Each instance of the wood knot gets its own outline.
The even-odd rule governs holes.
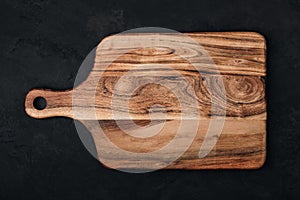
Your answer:
[[[172,49],[167,47],[149,47],[147,48],[143,48],[135,50],[131,53],[133,53],[144,56],[159,56],[173,54],[175,50]]]
[[[227,98],[232,101],[238,103],[252,103],[264,97],[264,84],[262,80],[258,77],[238,76],[228,76],[227,78],[226,76],[225,89],[226,87]]]

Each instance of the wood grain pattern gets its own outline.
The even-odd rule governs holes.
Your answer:
[[[265,135],[266,123],[262,120],[243,120],[227,119],[225,123],[222,133],[217,143],[213,149],[206,157],[199,159],[199,150],[204,138],[210,122],[209,120],[200,120],[201,127],[198,130],[197,134],[192,144],[180,158],[167,167],[167,169],[255,169],[261,166],[265,160],[265,145],[266,133]],[[99,122],[107,137],[115,144],[126,151],[140,153],[152,152],[168,144],[176,134],[176,128],[180,122],[176,120],[168,121],[165,125],[163,130],[153,137],[145,139],[136,138],[129,135],[120,130],[114,121],[109,120],[99,121]],[[111,168],[122,168],[125,166],[128,168],[143,168],[144,163],[136,164],[135,160],[128,159],[124,160],[125,155],[121,152],[114,152],[113,155],[108,146],[98,146],[98,150],[101,151],[101,159],[110,164]],[[168,158],[168,154],[153,158],[147,159],[147,166],[155,168],[159,165],[163,165]],[[90,128],[90,121],[84,121],[85,126],[89,127],[90,130],[93,130],[93,124]],[[95,131],[92,131],[93,137],[97,140],[101,140]],[[173,149],[174,152],[183,148],[183,144]],[[192,136],[187,132],[186,137]],[[182,140],[187,139],[182,137]]]
[[[114,151],[99,145],[102,139],[97,132],[92,122],[97,120],[108,138],[116,145],[129,152],[145,153],[154,151],[168,144],[176,134],[176,129],[183,120],[187,123],[193,120],[199,120],[201,125],[190,147],[180,158],[166,168],[171,169],[251,169],[261,167],[265,160],[266,150],[266,110],[265,85],[266,69],[265,65],[266,55],[266,45],[264,37],[254,32],[217,32],[213,33],[185,33],[201,45],[213,61],[213,63],[192,43],[187,42],[179,36],[162,35],[160,39],[164,42],[171,42],[181,44],[172,48],[165,46],[157,46],[149,48],[128,48],[128,41],[138,37],[143,42],[151,33],[118,35],[123,43],[117,48],[113,48],[109,43],[112,37],[105,38],[99,45],[108,43],[97,50],[93,67],[87,79],[80,85],[72,90],[62,91],[56,91],[41,89],[35,89],[26,94],[25,107],[27,114],[36,118],[63,116],[79,120],[90,130],[95,142],[98,153],[106,163],[110,163],[109,167],[118,168],[144,168],[146,163],[137,165],[129,160],[124,160],[122,153]],[[211,120],[220,117],[223,111],[226,111],[226,117],[222,133],[212,151],[205,158],[199,158],[198,154]],[[128,130],[137,129],[130,123],[126,126],[127,121],[132,119],[140,127],[160,125],[165,119],[164,127],[157,135],[144,139],[132,137],[119,128],[115,120],[123,123]],[[148,158],[147,167],[163,165],[167,155]],[[43,110],[35,109],[32,102],[38,96],[44,97],[47,101],[47,107]],[[222,95],[219,88],[221,80],[226,91],[226,100]],[[183,95],[179,101],[174,91],[178,86]],[[212,99],[217,103],[217,108],[220,112],[212,113]],[[110,63],[111,58],[123,52],[125,49],[127,52]],[[200,66],[201,75],[189,61]],[[129,98],[129,115],[124,115],[127,111],[125,106]],[[112,96],[119,98],[112,107]],[[121,91],[115,86],[121,81]],[[166,83],[174,89],[164,87],[162,83]],[[150,84],[142,84],[146,77]],[[189,115],[182,119],[182,113],[189,113]],[[191,95],[190,88],[194,90],[195,96]],[[210,94],[210,90],[215,90],[214,96]],[[131,95],[125,91],[135,91]],[[156,103],[165,107],[155,107]],[[173,152],[177,151],[182,147],[178,146]],[[190,137],[187,129],[186,138]],[[150,123],[150,117],[155,120]],[[183,59],[182,55],[190,60]],[[127,79],[122,79],[125,75]]]

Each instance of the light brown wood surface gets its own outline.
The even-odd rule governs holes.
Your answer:
[[[155,157],[150,157],[146,162],[138,164],[127,159],[120,152],[112,151],[101,142],[102,138],[97,132],[94,121],[97,121],[110,141],[122,149],[130,152],[141,153],[153,152],[168,144],[175,136],[180,123],[190,123],[194,120],[199,120],[200,125],[191,145],[187,149],[178,159],[165,168],[172,169],[252,169],[261,167],[265,161],[266,151],[266,109],[265,86],[266,69],[265,65],[266,57],[266,45],[264,37],[257,33],[251,32],[215,32],[213,33],[188,33],[184,34],[200,44],[211,58],[212,63],[191,43],[186,43],[180,36],[170,37],[162,37],[163,40],[180,44],[172,48],[165,46],[157,46],[149,48],[138,48],[128,49],[129,52],[117,57],[111,64],[110,59],[115,55],[121,54],[123,49],[110,46],[97,49],[93,67],[87,79],[76,88],[65,91],[55,91],[43,89],[35,89],[26,94],[25,107],[27,114],[35,118],[43,118],[61,116],[73,118],[82,122],[90,131],[93,137],[100,159],[114,168],[142,168],[163,165],[168,155],[162,155]],[[224,126],[222,132],[213,148],[207,156],[199,159],[199,149],[206,135],[211,120],[217,120],[222,117],[222,111],[226,111]],[[131,119],[141,127],[159,125],[166,120],[160,132],[150,138],[137,138],[129,135],[119,128],[115,120],[123,123],[125,128],[129,130],[140,129],[130,123]],[[133,38],[146,39],[150,33],[143,34],[128,34],[119,36],[124,42],[124,48],[126,48],[126,42]],[[47,100],[47,108],[38,111],[33,105],[33,100],[40,96]],[[181,103],[172,89],[162,86],[162,82],[181,89]],[[226,95],[225,100],[218,88],[220,80],[222,80]],[[212,100],[216,101],[219,112],[212,113]],[[121,114],[128,111],[123,107],[129,98],[129,115]],[[152,83],[143,85],[138,77],[146,78]],[[117,82],[130,71],[129,77],[122,83]],[[200,67],[200,75],[191,63],[197,63]],[[112,95],[118,96],[118,101],[112,106]],[[188,129],[182,140],[192,137]],[[121,84],[123,92],[115,88],[116,84]],[[100,43],[108,42],[113,38],[107,37]],[[189,62],[181,57],[182,53],[189,58]],[[188,88],[193,88],[195,96],[191,95]],[[182,148],[179,144],[174,150],[175,152]],[[135,91],[129,96],[124,91]],[[182,119],[181,113],[190,113]],[[157,104],[165,107],[151,107]],[[216,91],[212,97],[210,90]],[[105,63],[110,63],[105,69]],[[150,114],[153,121],[150,124]],[[157,65],[161,67],[152,68]]]

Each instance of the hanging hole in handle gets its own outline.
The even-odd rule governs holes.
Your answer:
[[[42,110],[46,108],[47,104],[47,102],[45,98],[40,96],[38,97],[36,97],[33,102],[33,104],[34,108],[38,110]]]

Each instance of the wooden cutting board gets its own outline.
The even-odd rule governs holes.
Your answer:
[[[97,48],[93,66],[87,79],[76,88],[65,91],[54,91],[46,89],[33,89],[27,94],[25,102],[25,109],[28,115],[35,118],[45,118],[59,116],[69,117],[78,120],[87,127],[93,137],[99,160],[105,165],[112,168],[125,169],[165,168],[170,169],[255,169],[261,167],[265,161],[266,151],[266,101],[265,97],[266,57],[266,44],[263,36],[254,32],[209,32],[205,33],[185,33],[184,35],[201,45],[202,50],[192,43],[186,42],[181,35],[141,33],[112,36],[105,38]],[[44,97],[48,103],[45,109],[39,110],[34,107],[33,102],[38,97]],[[153,41],[152,46],[141,48],[145,40],[149,41]],[[158,151],[175,140],[167,151]],[[167,164],[173,153],[179,158]],[[131,46],[132,41],[142,45],[138,48]],[[216,124],[212,126],[212,121],[216,122],[221,121],[220,130]],[[199,123],[195,133],[190,129]],[[119,148],[112,148],[109,144],[108,140]],[[115,38],[121,45],[116,45],[112,42]],[[183,133],[177,138],[178,128]],[[225,91],[225,95],[220,92],[221,85]],[[202,156],[198,153],[202,150],[207,151]],[[129,151],[133,157],[125,155]],[[135,135],[126,134],[133,131]],[[195,70],[195,64],[199,67]],[[101,130],[105,135],[100,134]],[[216,110],[211,109],[215,106]]]

